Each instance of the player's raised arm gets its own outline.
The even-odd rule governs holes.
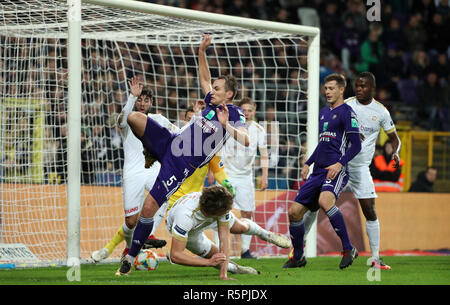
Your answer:
[[[140,95],[142,91],[143,87],[138,78],[139,77],[133,77],[131,81],[127,81],[130,87],[130,93],[131,93],[128,98],[127,102],[120,114],[118,118],[117,122],[120,128],[124,128],[126,126],[127,122],[127,116],[133,111],[135,103],[137,99]]]
[[[203,93],[206,94],[212,90],[211,83],[211,76],[208,65],[206,55],[206,50],[209,46],[211,43],[211,38],[209,34],[202,33],[203,39],[199,47],[198,61],[199,67],[199,80],[201,87]]]

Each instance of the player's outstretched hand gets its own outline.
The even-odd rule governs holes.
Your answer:
[[[203,38],[200,44],[200,51],[206,51],[206,49],[210,46],[211,42],[211,37],[210,35],[206,33],[202,33],[202,36]]]
[[[224,103],[217,107],[216,111],[218,120],[222,125],[224,127],[225,127],[228,121],[229,117],[229,111],[226,104]]]
[[[138,97],[139,97],[142,91],[143,87],[143,86],[140,82],[138,78],[136,76],[132,78],[131,83],[129,80],[128,83],[130,87],[130,91],[133,96]]]
[[[225,254],[220,252],[215,254],[208,260],[210,260],[211,266],[216,266],[222,263],[227,259]]]

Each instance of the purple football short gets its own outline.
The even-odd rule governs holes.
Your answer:
[[[321,192],[328,191],[332,192],[335,196],[337,200],[344,187],[347,183],[349,178],[348,173],[344,170],[339,173],[335,179],[331,180],[326,178],[328,170],[318,172],[314,172],[309,176],[304,185],[302,185],[298,192],[298,193],[294,200],[295,201],[305,206],[312,211],[317,211],[319,208],[318,200]]]
[[[161,164],[160,171],[150,192],[151,196],[155,199],[159,206],[169,199],[171,195],[177,191],[186,178],[193,174],[196,168],[194,168],[188,164],[183,156],[174,157],[171,151],[171,144],[173,139],[176,135],[172,133],[167,129],[148,116],[144,134],[140,139],[147,151],[155,157]]]
[[[159,173],[151,190],[150,191],[151,196],[155,199],[160,207],[165,201],[169,200],[170,196],[174,194],[179,188],[182,184],[186,178],[193,174],[196,169],[184,162],[183,157],[174,157],[171,153],[167,153],[164,157],[161,163],[161,167]]]
[[[155,157],[161,162],[165,154],[170,147],[171,142],[175,135],[171,133],[168,129],[162,126],[157,122],[151,118],[147,116],[147,122],[144,134],[140,139],[147,151]]]

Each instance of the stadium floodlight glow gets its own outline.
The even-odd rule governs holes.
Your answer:
[[[281,193],[295,193],[292,187],[297,179],[292,169],[298,169],[298,153],[306,143],[308,157],[318,143],[319,73],[320,32],[318,28],[216,14],[129,0],[91,0],[81,1],[31,0],[6,0],[0,2],[0,137],[0,181],[0,243],[25,244],[41,262],[65,264],[69,258],[87,260],[93,251],[103,246],[123,221],[122,194],[120,179],[122,159],[120,138],[113,125],[118,112],[124,104],[128,90],[127,80],[134,74],[153,89],[156,98],[154,109],[175,123],[182,122],[187,104],[202,96],[197,80],[197,49],[203,32],[212,33],[212,44],[208,50],[208,60],[212,75],[231,73],[237,77],[242,94],[251,97],[257,104],[257,119],[268,127],[271,179],[276,182],[270,199],[267,191],[259,194],[255,221],[273,231],[288,234],[286,199],[278,200]],[[306,256],[316,256],[315,225],[306,242]],[[268,249],[257,241],[255,247],[271,255],[286,255],[278,250]],[[161,238],[168,238],[163,228],[156,233]],[[119,248],[111,257],[119,258]]]

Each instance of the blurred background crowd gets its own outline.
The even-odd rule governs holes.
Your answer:
[[[317,26],[321,28],[321,82],[327,74],[334,72],[344,73],[351,81],[357,72],[370,71],[375,74],[378,84],[377,99],[388,107],[395,119],[412,121],[412,125],[429,130],[450,130],[449,121],[450,96],[448,87],[450,71],[449,57],[450,53],[450,8],[448,0],[381,0],[381,13],[379,22],[372,22],[367,19],[367,11],[372,7],[361,0],[259,0],[255,1],[233,0],[158,0],[149,2],[223,14],[289,23]],[[349,85],[347,96],[353,93]]]

